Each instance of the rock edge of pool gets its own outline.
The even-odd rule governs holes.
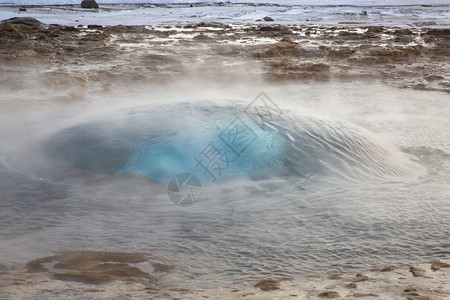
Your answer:
[[[331,298],[358,299],[362,298],[391,299],[405,298],[410,299],[446,299],[450,294],[450,285],[448,281],[448,273],[450,269],[450,260],[438,260],[406,266],[383,266],[367,270],[357,270],[331,271],[290,278],[256,277],[252,283],[248,281],[239,286],[208,289],[184,286],[167,288],[161,287],[158,282],[158,278],[183,266],[170,265],[150,253],[106,252],[85,251],[62,253],[46,257],[38,258],[21,266],[0,265],[0,290],[6,299],[57,299],[61,297],[81,297],[95,299],[101,299],[111,297],[121,297],[137,299],[200,299],[204,298],[223,299],[293,299],[302,298],[312,299]],[[147,262],[152,268],[142,267]]]

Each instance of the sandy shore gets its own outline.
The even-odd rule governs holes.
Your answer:
[[[191,288],[161,287],[158,280],[172,272],[176,272],[178,266],[170,266],[146,253],[77,252],[55,255],[34,260],[23,266],[12,267],[0,265],[0,292],[3,299],[61,299],[61,297],[75,299],[196,299],[315,299],[331,298],[352,299],[448,299],[450,295],[450,282],[448,278],[450,261],[437,261],[405,267],[395,267],[391,266],[359,272],[356,270],[352,271],[317,274],[294,278],[272,279],[259,279],[255,278],[254,282],[244,282],[238,286],[229,286],[207,289]]]

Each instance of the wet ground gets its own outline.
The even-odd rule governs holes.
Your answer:
[[[87,92],[107,92],[115,87],[181,80],[187,76],[191,76],[224,82],[235,78],[237,73],[241,77],[254,76],[269,83],[280,82],[323,82],[329,81],[358,82],[378,82],[397,87],[405,87],[423,90],[449,91],[448,58],[450,54],[449,29],[415,29],[372,27],[274,26],[258,25],[236,26],[200,23],[186,26],[112,26],[92,29],[55,25],[29,26],[21,24],[0,24],[0,54],[2,61],[0,82],[6,91],[3,95],[32,92],[34,88],[33,83],[45,85],[49,96],[76,98]]]

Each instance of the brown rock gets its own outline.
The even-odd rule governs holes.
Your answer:
[[[352,296],[356,298],[371,297],[376,297],[379,295],[372,293],[353,293],[353,295]]]
[[[423,269],[414,267],[410,267],[410,270],[409,271],[414,275],[412,276],[417,277],[432,278],[425,275],[426,271]]]
[[[328,279],[334,280],[336,279],[340,279],[342,274],[336,273],[338,274],[332,274],[328,276]]]
[[[273,17],[267,16],[262,19],[265,21],[270,21],[268,22],[273,21],[275,20],[272,18]]]
[[[240,296],[242,297],[246,297],[250,295],[254,295],[254,293],[245,293]]]
[[[367,33],[383,33],[384,31],[384,27],[380,26],[372,26],[367,28]]]
[[[51,256],[38,259],[32,261],[27,264],[27,272],[42,272],[49,271],[43,263],[54,263],[53,268],[60,269],[70,270],[61,273],[55,272],[49,273],[52,277],[60,280],[64,280],[82,282],[94,284],[98,284],[108,282],[114,280],[128,280],[131,278],[144,278],[150,275],[136,267],[129,265],[133,263],[148,262],[153,266],[155,271],[167,271],[172,268],[167,265],[149,261],[146,255],[142,253],[103,252],[74,252]]]
[[[324,63],[308,63],[301,65],[300,68],[302,71],[313,72],[328,72],[330,71],[330,67],[328,64]]]
[[[177,292],[179,293],[184,294],[194,293],[193,291],[185,288],[178,288],[176,289],[171,290]]]
[[[126,264],[102,264],[98,268],[92,271],[80,271],[60,273],[52,273],[52,277],[60,280],[67,281],[73,281],[86,283],[93,284],[100,284],[108,282],[113,280],[120,279],[128,279],[132,277],[147,277],[148,274],[144,272],[138,268],[130,266]]]
[[[341,59],[348,58],[354,53],[356,52],[356,50],[348,48],[342,48],[340,49],[334,50],[330,50],[329,53],[329,57],[333,58],[337,58]]]
[[[340,294],[338,292],[334,291],[324,291],[326,292],[322,292],[318,294],[318,297],[327,298],[336,298],[340,297]]]
[[[430,300],[433,299],[427,296],[424,296],[419,293],[420,292],[418,289],[411,287],[407,288],[403,291],[403,292],[407,299],[410,300]]]
[[[266,279],[268,280],[263,280],[254,285],[254,287],[260,288],[263,291],[271,291],[275,290],[280,289],[280,282],[276,280],[270,279]]]
[[[359,274],[359,272],[356,276],[356,278],[352,281],[356,282],[360,282],[369,280],[369,277],[367,275]]]
[[[424,42],[429,43],[433,43],[437,41],[437,38],[435,36],[431,35],[425,35],[423,38]]]
[[[211,39],[206,35],[202,33],[200,34],[199,34],[193,37],[194,40],[202,41],[206,41]]]
[[[278,37],[281,34],[293,34],[293,32],[289,27],[283,26],[261,26],[254,31],[256,32],[260,32],[264,34],[266,36],[274,36]]]
[[[283,42],[279,42],[271,46],[271,48],[265,51],[257,53],[255,53],[255,57],[259,59],[268,59],[281,57],[285,58],[286,57],[296,57],[301,56],[305,54],[305,50],[298,45],[294,43]]]
[[[391,266],[387,266],[389,267],[386,267],[380,270],[380,272],[389,272],[394,270],[395,268]]]
[[[444,77],[437,75],[428,75],[430,76],[426,76],[425,79],[430,82],[432,81],[443,80],[444,78]]]
[[[438,260],[437,260],[432,263],[431,268],[434,271],[436,271],[440,269],[441,268],[450,267],[450,264],[442,262]]]
[[[448,28],[444,28],[440,29],[441,28],[437,29],[431,29],[421,35],[432,35],[434,36],[443,38],[448,39],[448,38],[450,35],[450,29]]]
[[[40,263],[33,261],[28,263],[27,263],[26,267],[27,269],[26,273],[31,273],[44,272],[49,271],[47,267],[41,263]]]

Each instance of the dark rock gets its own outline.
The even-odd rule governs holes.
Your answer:
[[[394,270],[394,267],[390,266],[386,267],[380,270],[380,272],[389,272]]]
[[[263,280],[254,285],[254,287],[260,288],[263,291],[271,291],[275,290],[280,289],[280,282],[276,280],[270,279],[266,279],[268,280]]]
[[[320,292],[322,293],[318,294],[318,297],[327,298],[339,298],[340,296],[340,294],[338,292],[334,291],[326,291],[324,292]]]
[[[22,24],[33,27],[38,28],[43,27],[43,23],[42,23],[36,19],[31,17],[12,17],[14,18],[7,19],[2,21],[2,24]]]
[[[219,2],[218,4],[219,6],[223,6],[225,4],[223,2]]]
[[[267,16],[262,19],[265,21],[273,21],[275,20],[271,17],[269,16]]]
[[[99,7],[96,1],[94,0],[83,0],[81,3],[81,7],[84,8],[99,8]]]
[[[101,25],[88,25],[87,27],[90,29],[94,29],[103,28],[103,26]]]
[[[26,8],[25,7],[21,7],[20,6],[19,11],[24,12],[26,12]]]

